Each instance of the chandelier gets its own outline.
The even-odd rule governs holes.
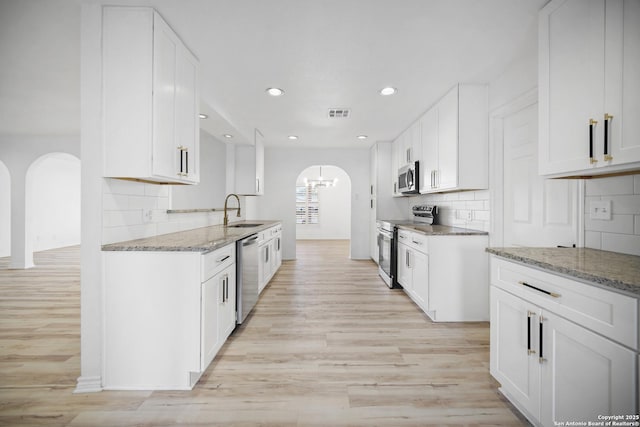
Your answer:
[[[335,187],[337,183],[338,179],[336,178],[330,180],[328,179],[323,179],[322,172],[322,166],[319,166],[319,175],[318,179],[310,179],[304,178],[305,185],[309,185],[313,188],[320,187]]]

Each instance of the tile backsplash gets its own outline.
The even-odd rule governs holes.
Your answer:
[[[636,255],[640,255],[640,175],[623,176],[585,180],[585,217],[584,221],[585,227],[585,247]],[[591,201],[611,201],[611,220],[599,220],[591,218],[590,209]]]
[[[444,225],[461,227],[489,232],[490,228],[490,207],[489,190],[477,190],[473,191],[464,191],[448,193],[429,194],[410,198],[409,203],[409,207],[419,204],[429,204],[438,206],[439,212],[439,223]]]
[[[150,184],[132,181],[105,178],[103,182],[103,225],[102,242],[105,244],[147,237],[214,225],[219,225],[223,223],[223,212],[167,213],[170,208],[170,186]],[[234,221],[239,219],[234,217]]]

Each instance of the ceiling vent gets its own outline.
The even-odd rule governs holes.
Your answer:
[[[328,118],[348,118],[350,115],[350,109],[346,108],[330,108],[328,114]]]

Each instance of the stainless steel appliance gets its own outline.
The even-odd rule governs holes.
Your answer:
[[[399,191],[404,194],[415,194],[419,193],[419,173],[420,175],[419,161],[415,161],[404,166],[399,169],[398,174],[398,179]]]
[[[412,207],[412,211],[414,218],[414,222],[418,223],[425,224],[433,225],[438,223],[438,213],[439,215],[438,207],[434,205],[416,205]]]
[[[395,248],[394,227],[392,223],[388,221],[378,220],[377,223],[378,236],[377,234],[378,250],[378,256],[379,274],[386,284],[391,288],[394,286],[396,273],[395,269],[396,265],[395,260]]]
[[[236,308],[237,313],[236,320],[237,324],[241,324],[246,318],[257,302],[259,294],[259,270],[258,235],[254,234],[246,238],[238,241],[236,245],[236,269],[237,273],[236,277],[237,283],[236,293],[237,297]]]

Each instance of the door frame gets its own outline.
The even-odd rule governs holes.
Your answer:
[[[490,229],[489,238],[491,247],[504,247],[504,122],[505,118],[538,102],[538,88],[536,87],[490,112],[489,123],[490,153],[489,157],[490,181]],[[585,189],[584,180],[580,180],[578,186],[578,194],[576,242],[576,247],[584,247],[584,203]]]

